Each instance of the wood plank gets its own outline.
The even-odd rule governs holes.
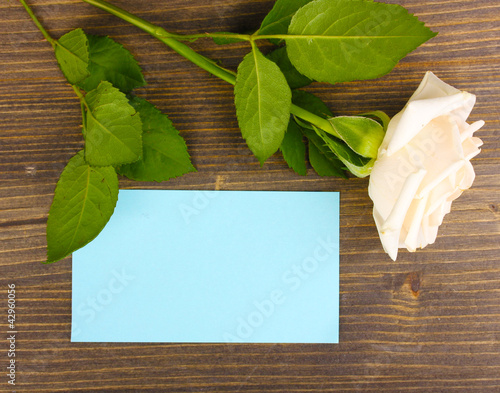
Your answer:
[[[137,56],[149,85],[136,92],[151,101],[170,117],[186,140],[198,172],[165,183],[141,183],[120,179],[121,188],[182,189],[275,190],[341,191],[341,295],[340,345],[254,345],[70,343],[71,321],[71,258],[51,265],[42,265],[45,255],[45,224],[56,182],[67,160],[82,147],[79,103],[62,77],[51,50],[18,2],[0,3],[0,292],[5,293],[8,283],[16,283],[18,392],[237,392],[445,392],[500,392],[500,135],[500,0],[390,0],[409,9],[440,34],[404,59],[391,74],[375,80],[334,85],[316,84],[306,89],[319,95],[338,114],[354,114],[381,108],[392,116],[401,109],[428,69],[450,84],[478,95],[478,102],[469,120],[485,120],[487,124],[477,135],[485,141],[481,154],[472,161],[477,175],[474,186],[453,204],[453,213],[447,216],[435,244],[417,253],[401,252],[397,262],[392,262],[382,250],[372,218],[366,179],[325,179],[310,173],[305,178],[294,175],[277,153],[261,168],[242,140],[236,121],[231,87],[195,67],[141,31],[78,0],[29,0],[36,14],[55,38],[74,28],[83,27],[88,33],[112,36]],[[150,0],[123,0],[115,4],[179,34],[221,31],[242,32],[256,28],[274,3],[270,0]],[[249,49],[246,44],[232,44],[229,51],[204,39],[192,43],[194,49],[234,70]],[[1,326],[5,332],[6,301],[0,300]],[[8,391],[7,376],[0,378],[0,391]]]

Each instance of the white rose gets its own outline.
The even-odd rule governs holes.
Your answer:
[[[444,217],[450,210],[452,201],[459,197],[464,190],[471,187],[475,174],[470,160],[479,153],[482,142],[479,138],[473,137],[473,133],[485,125],[482,120],[469,125],[466,121],[475,103],[475,95],[460,91],[438,79],[433,73],[428,72],[418,88],[402,111],[391,120],[385,137],[379,149],[378,157],[374,165],[369,182],[369,194],[374,204],[373,214],[383,247],[393,260],[397,258],[398,248],[406,247],[410,252],[434,242]]]

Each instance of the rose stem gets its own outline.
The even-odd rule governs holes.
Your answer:
[[[211,60],[199,54],[183,43],[177,40],[183,39],[183,36],[172,34],[163,29],[103,0],[82,0],[85,2],[95,6],[116,16],[128,22],[153,36],[187,59],[206,71],[233,85],[236,85],[236,75],[235,73],[220,66]],[[314,114],[292,103],[291,109],[291,113],[296,116],[335,136],[339,137],[328,120]]]
[[[51,44],[54,49],[56,45],[56,42],[49,34],[45,29],[43,26],[36,17],[31,9],[28,5],[24,0],[19,0],[35,24],[43,35],[46,40]]]

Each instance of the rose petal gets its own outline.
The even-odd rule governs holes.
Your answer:
[[[404,133],[392,131],[390,123],[387,131],[391,130],[392,137],[387,146],[387,154],[392,155],[407,144],[426,126],[434,119],[452,112],[461,113],[466,113],[469,109],[464,107],[464,98],[467,97],[464,93],[460,93],[449,96],[411,102],[406,106],[405,111],[398,123],[398,128],[406,129]]]

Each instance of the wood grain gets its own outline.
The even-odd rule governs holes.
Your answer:
[[[78,101],[59,71],[50,48],[17,1],[5,1],[0,4],[0,281],[1,339],[0,366],[7,367],[6,315],[7,283],[17,284],[17,392],[295,392],[459,392],[500,392],[500,110],[500,0],[402,0],[389,2],[403,5],[440,34],[404,59],[391,74],[377,80],[336,85],[316,84],[308,89],[322,97],[336,113],[353,114],[380,108],[392,116],[400,110],[428,69],[450,84],[478,95],[478,101],[470,120],[484,119],[487,125],[477,133],[485,143],[481,154],[473,160],[477,176],[473,187],[454,203],[452,213],[446,217],[436,244],[416,253],[401,252],[396,264],[383,253],[372,218],[366,179],[322,179],[310,172],[307,177],[295,176],[277,154],[261,168],[242,140],[236,123],[231,87],[200,70],[139,30],[82,2],[74,0],[30,0],[34,10],[51,34],[57,38],[72,28],[83,27],[88,33],[109,35],[130,49],[141,65],[149,85],[138,92],[168,114],[186,139],[198,172],[161,184],[121,181],[121,188],[268,190],[341,190],[341,288],[340,345],[70,344],[71,318],[71,259],[45,266],[45,223],[58,176],[69,158],[82,147]],[[120,0],[116,4],[176,33],[254,30],[273,4],[268,0],[135,0]],[[192,44],[196,50],[234,70],[249,47],[236,43],[228,50],[202,39]],[[4,371],[0,377],[0,391],[10,391]]]

